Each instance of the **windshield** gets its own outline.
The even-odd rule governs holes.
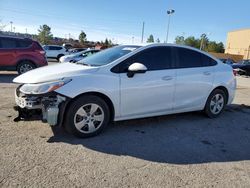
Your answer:
[[[250,61],[246,61],[248,60],[244,61],[243,62],[242,64],[246,65],[250,64]]]
[[[140,47],[141,46],[123,45],[122,46],[118,46],[107,49],[93,55],[85,58],[84,59],[77,62],[79,64],[85,64],[93,66],[100,66],[108,64],[129,53]]]

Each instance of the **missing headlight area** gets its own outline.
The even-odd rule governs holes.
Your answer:
[[[14,107],[15,110],[18,111],[18,117],[15,118],[14,121],[18,121],[25,120],[23,121],[32,120],[41,120],[53,126],[58,124],[60,122],[59,119],[59,110],[64,102],[66,101],[66,97],[60,95],[55,92],[53,92],[41,95],[28,95],[21,92],[20,91],[20,86],[16,91],[15,95],[15,99],[17,106]]]

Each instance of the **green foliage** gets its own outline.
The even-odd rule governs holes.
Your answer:
[[[102,42],[100,43],[103,43],[106,47],[110,47],[114,45],[113,44],[111,40],[106,38],[104,43]]]
[[[185,44],[185,40],[184,36],[177,36],[175,39],[175,43],[181,45]]]
[[[37,38],[40,43],[45,45],[50,43],[51,39],[52,41],[53,36],[51,32],[51,28],[48,25],[44,24],[45,25],[41,25],[38,30],[38,34]]]
[[[160,43],[160,39],[158,37],[156,41],[158,43]]]
[[[147,43],[153,43],[154,42],[154,38],[152,34],[151,34],[147,40]]]
[[[223,53],[224,53],[224,44],[221,42],[218,43],[214,41],[209,41],[208,37],[204,34],[200,37],[202,38],[195,38],[194,36],[190,36],[186,38],[183,36],[177,36],[175,39],[175,43],[178,44],[185,45],[200,49],[201,44],[202,46],[202,50],[210,52]]]
[[[87,40],[86,36],[87,38],[87,36],[85,32],[81,31],[80,35],[79,36],[79,42],[82,44],[84,44]]]

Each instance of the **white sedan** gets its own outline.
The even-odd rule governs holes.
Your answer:
[[[222,63],[221,61],[202,51],[192,48],[184,46],[165,44],[148,44],[146,45],[124,45],[118,46],[105,50],[76,63],[63,63],[33,70],[21,75],[14,79],[14,82],[22,84],[16,89],[16,102],[18,106],[16,108],[19,112],[19,118],[27,118],[29,114],[40,113],[42,119],[52,125],[61,125],[68,131],[79,137],[88,137],[93,136],[99,133],[108,125],[110,121],[116,121],[140,118],[193,111],[204,111],[207,116],[214,118],[220,115],[227,104],[230,104],[233,100],[236,88],[236,80],[231,67]]]
[[[66,62],[76,62],[81,60],[86,57],[90,56],[100,51],[101,50],[93,49],[88,49],[77,53],[75,53],[68,55],[62,56],[59,60],[59,62],[63,63]]]

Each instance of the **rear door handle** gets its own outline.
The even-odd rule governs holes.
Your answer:
[[[212,72],[206,71],[202,73],[207,76],[212,74],[210,73]]]
[[[173,77],[171,76],[165,76],[161,78],[163,79],[161,80],[168,81],[173,79]]]

